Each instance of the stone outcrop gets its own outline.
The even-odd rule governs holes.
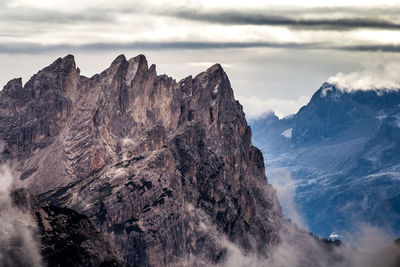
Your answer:
[[[36,74],[23,87],[21,79],[11,80],[0,94],[0,138],[5,142],[1,159],[12,163],[19,175],[19,185],[26,187],[41,198],[59,206],[71,208],[91,219],[99,230],[112,235],[119,253],[132,265],[151,266],[223,262],[227,253],[224,242],[236,243],[244,252],[251,252],[263,257],[279,242],[278,229],[282,216],[275,192],[265,177],[262,153],[251,144],[251,133],[240,104],[235,100],[229,80],[221,66],[217,64],[195,77],[190,76],[178,82],[165,75],[157,75],[155,65],[148,67],[146,58],[141,55],[128,60],[122,55],[116,58],[108,69],[90,78],[81,76],[73,57],[69,55],[56,61]]]
[[[43,265],[48,266],[109,266],[122,267],[129,266],[121,261],[110,238],[97,230],[93,224],[87,217],[67,208],[61,208],[45,203],[41,203],[32,195],[27,191],[23,189],[19,189],[11,192],[11,198],[15,206],[19,209],[31,215],[37,223],[37,229],[36,238],[41,249],[41,254],[43,258]],[[25,253],[21,252],[22,256]]]

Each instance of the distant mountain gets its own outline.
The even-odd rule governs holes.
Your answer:
[[[267,169],[267,175],[272,183],[277,182],[281,171],[288,170],[296,184],[296,194],[295,199],[312,232],[327,237],[333,230],[339,234],[348,233],[362,223],[367,223],[385,228],[398,234],[400,233],[400,91],[383,89],[348,91],[337,88],[334,84],[324,83],[312,97],[308,104],[300,109],[296,115],[278,120],[274,113],[250,122],[253,132],[253,141],[263,152]]]

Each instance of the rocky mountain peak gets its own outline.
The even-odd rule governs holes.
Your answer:
[[[22,82],[22,78],[16,78],[11,80],[3,87],[3,91],[7,91],[12,90],[15,88],[17,90],[18,88],[22,88],[23,87]]]
[[[15,78],[7,83],[3,88],[2,93],[5,97],[18,98],[18,96],[20,96],[23,89],[22,78]]]
[[[215,72],[220,74],[221,75],[222,75],[224,71],[222,67],[219,63],[217,63],[207,69],[206,72],[209,73],[213,73]]]
[[[397,112],[398,104],[400,100],[400,94],[398,90],[377,89],[375,90],[348,90],[339,88],[334,84],[326,82],[314,93],[309,103],[301,108],[294,118],[293,133],[292,142],[298,146],[311,144],[323,140],[333,138],[340,132],[347,129],[351,125],[370,125],[373,129],[379,124],[376,118],[382,112],[390,113]],[[367,135],[371,132],[363,130]]]
[[[154,266],[171,264],[196,257],[210,263],[220,263],[226,256],[226,250],[220,240],[226,238],[246,251],[252,251],[265,256],[268,249],[279,241],[278,228],[282,216],[275,192],[266,181],[262,153],[251,144],[251,131],[245,119],[242,106],[235,100],[230,82],[221,65],[217,64],[194,77],[190,76],[178,82],[166,75],[157,75],[155,65],[149,66],[143,54],[128,60],[121,54],[112,63],[108,69],[89,78],[80,75],[72,56],[57,59],[53,64],[34,75],[24,87],[11,97],[4,93],[0,95],[0,136],[6,145],[1,159],[11,161],[19,176],[18,183],[51,203],[70,208],[89,217],[100,231],[114,235],[117,249],[127,262],[134,265]],[[9,84],[17,88],[18,80]]]
[[[75,70],[76,69],[76,65],[75,60],[73,55],[68,55],[62,58],[61,57],[59,58],[50,65],[44,69],[42,70],[44,71],[55,72],[68,73]]]
[[[120,65],[122,62],[126,62],[127,61],[125,55],[123,54],[118,55],[116,58],[115,58],[111,64],[111,67],[116,65]]]
[[[129,68],[131,70],[129,73],[132,81],[133,77],[137,70],[141,70],[141,73],[148,70],[148,67],[147,60],[144,55],[139,55],[128,60],[126,59],[125,55],[121,54],[115,59],[113,61],[110,66],[105,72],[109,75],[115,75],[120,71],[126,72]]]

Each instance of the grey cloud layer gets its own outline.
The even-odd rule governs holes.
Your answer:
[[[186,2],[182,4],[161,5],[156,3],[119,2],[112,5],[88,5],[72,12],[62,8],[18,7],[10,5],[13,1],[7,0],[0,0],[0,53],[43,53],[49,51],[80,50],[143,49],[207,49],[230,48],[255,48],[259,47],[309,49],[333,49],[338,50],[399,52],[399,45],[388,42],[383,44],[374,39],[367,45],[363,45],[350,34],[360,29],[371,29],[377,32],[383,30],[400,31],[400,21],[396,17],[400,12],[400,6],[375,8],[343,7],[322,8],[276,7],[255,9],[247,8],[241,10],[232,8],[222,8],[212,9],[206,6],[198,6]],[[177,41],[177,29],[171,27],[171,31],[158,32],[149,25],[167,25],[171,20],[185,31]],[[266,34],[260,26],[276,27],[278,32],[282,30],[293,33],[292,39],[277,39],[272,32]],[[232,37],[234,31],[231,27],[239,25],[251,25],[248,29],[249,35],[244,34],[242,41]],[[200,30],[203,26],[216,29],[212,37],[208,37]],[[125,25],[127,19],[135,19],[131,23],[132,27],[124,31],[117,27],[121,22],[121,26]],[[347,31],[344,38],[328,38],[339,31]],[[50,41],[63,39],[50,45]],[[119,40],[111,39],[119,34]],[[76,46],[70,45],[77,42],[82,43]],[[326,38],[321,36],[321,32],[325,32]],[[89,36],[85,41],[81,36]],[[317,39],[309,38],[315,34]],[[222,31],[219,27],[226,28]],[[65,33],[64,37],[59,33]],[[221,31],[220,35],[215,33]]]
[[[17,54],[24,53],[29,54],[55,52],[74,51],[102,51],[125,50],[132,50],[136,49],[147,50],[158,50],[191,49],[195,50],[200,49],[206,50],[211,49],[240,48],[276,48],[299,49],[339,50],[346,51],[359,51],[364,52],[368,51],[375,52],[389,52],[400,53],[400,46],[394,45],[363,45],[335,46],[328,43],[290,43],[268,42],[183,42],[141,42],[119,43],[95,43],[80,45],[41,45],[33,43],[16,43],[0,44],[0,53],[7,54]]]
[[[48,10],[29,8],[16,9],[12,8],[12,9],[3,8],[0,12],[0,21],[5,22],[27,22],[40,24],[41,23],[73,24],[77,24],[83,22],[97,23],[102,22],[110,22],[115,21],[115,14],[108,12],[103,12],[100,10],[88,10],[84,12],[74,13],[63,12],[52,10]]]
[[[212,23],[217,23],[233,25],[253,25],[276,26],[303,27],[324,28],[334,30],[350,30],[360,28],[384,29],[393,30],[400,30],[400,24],[381,19],[363,18],[348,18],[324,19],[309,19],[293,18],[286,16],[281,16],[257,13],[230,11],[215,12],[211,13],[191,11],[180,11],[173,13],[173,12],[164,14],[166,15],[173,16],[190,20],[202,21]]]
[[[400,12],[400,6],[388,8],[339,7],[327,8],[296,8],[290,7],[270,8],[265,8],[261,10],[247,9],[242,10],[226,9],[209,10],[199,6],[189,5],[175,5],[167,7],[151,4],[138,3],[135,1],[125,5],[113,5],[106,7],[101,7],[95,6],[77,11],[71,12],[52,9],[47,9],[31,7],[17,8],[6,5],[13,1],[3,0],[0,3],[0,21],[41,23],[46,22],[63,24],[70,23],[75,24],[81,22],[89,22],[93,23],[106,22],[115,22],[120,15],[127,15],[146,14],[156,16],[164,16],[208,23],[216,23],[230,25],[253,25],[276,26],[301,27],[334,30],[349,30],[361,28],[400,30],[400,23],[393,21]],[[308,15],[315,18],[307,18],[301,17]]]
[[[22,43],[16,44],[12,43],[8,44],[0,44],[0,53],[8,53],[12,54],[21,53],[44,53],[52,51],[74,50],[81,51],[91,51],[136,49],[155,50],[178,49],[213,49],[236,48],[270,47],[271,48],[316,48],[320,46],[317,43],[311,44],[281,43],[265,42],[133,42],[129,43],[94,43],[82,45],[40,45],[32,43]]]

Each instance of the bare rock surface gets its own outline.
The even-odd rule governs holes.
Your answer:
[[[12,162],[19,175],[18,184],[26,187],[41,198],[59,206],[71,208],[91,219],[99,230],[112,235],[118,251],[129,264],[142,266],[191,265],[193,258],[205,265],[224,262],[227,252],[223,238],[248,252],[264,257],[279,241],[278,229],[282,219],[282,214],[274,189],[269,185],[265,176],[262,153],[251,144],[251,133],[240,104],[234,98],[229,79],[218,63],[195,77],[190,76],[178,82],[165,75],[157,75],[155,65],[149,67],[143,54],[128,60],[122,55],[116,58],[108,69],[90,78],[81,76],[72,56],[68,55],[40,71],[23,86],[20,78],[10,81],[0,93],[0,138],[5,144],[0,160]]]
[[[128,265],[121,260],[112,242],[110,237],[98,231],[92,222],[87,217],[67,208],[61,208],[45,203],[41,203],[25,189],[19,189],[11,192],[11,198],[15,206],[33,217],[37,224],[37,243],[40,244],[40,248],[44,266],[78,266],[108,266],[123,267]],[[14,261],[11,266],[31,266],[32,263],[24,264]],[[21,255],[27,252],[22,251]]]

